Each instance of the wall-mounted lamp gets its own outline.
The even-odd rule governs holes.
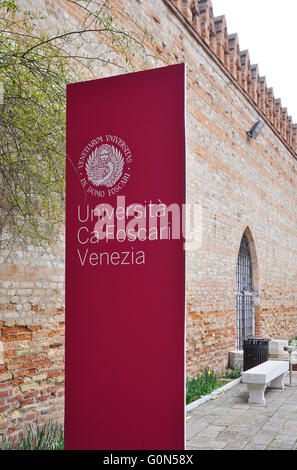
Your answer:
[[[256,139],[258,136],[260,132],[264,126],[264,125],[261,121],[257,121],[251,128],[247,133],[248,137]]]

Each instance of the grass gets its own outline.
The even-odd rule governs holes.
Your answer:
[[[215,373],[211,370],[206,368],[201,370],[199,375],[195,378],[186,381],[186,405],[196,400],[201,397],[210,393],[214,390],[224,385],[218,378]]]
[[[3,435],[0,444],[0,449],[3,450],[64,450],[64,436],[62,427],[56,423],[48,420],[43,426],[39,426],[38,424],[32,425],[31,424],[16,438],[12,440]]]
[[[186,385],[186,404],[189,404],[198,399],[221,387],[227,383],[229,379],[235,379],[240,377],[241,373],[241,369],[234,367],[226,370],[225,374],[221,376],[217,376],[213,371],[206,368],[202,369],[197,377],[192,379],[187,380]]]

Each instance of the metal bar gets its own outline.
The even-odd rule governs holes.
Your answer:
[[[236,275],[237,299],[237,348],[241,349],[243,344],[243,340],[254,334],[254,311],[253,292],[252,269],[251,257],[247,237],[243,235],[238,257]]]

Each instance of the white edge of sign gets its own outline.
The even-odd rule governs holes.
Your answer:
[[[186,406],[186,254],[185,252],[184,269],[184,449],[186,449],[186,415],[187,411]],[[187,125],[187,101],[186,78],[186,63],[184,63],[184,123],[185,145],[185,176],[184,174],[185,182],[185,202],[186,200],[186,195],[187,189],[186,185],[187,179],[187,131],[186,133]]]

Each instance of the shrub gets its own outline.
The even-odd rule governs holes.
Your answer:
[[[297,335],[296,337],[288,341],[288,345],[291,346],[297,346]]]

